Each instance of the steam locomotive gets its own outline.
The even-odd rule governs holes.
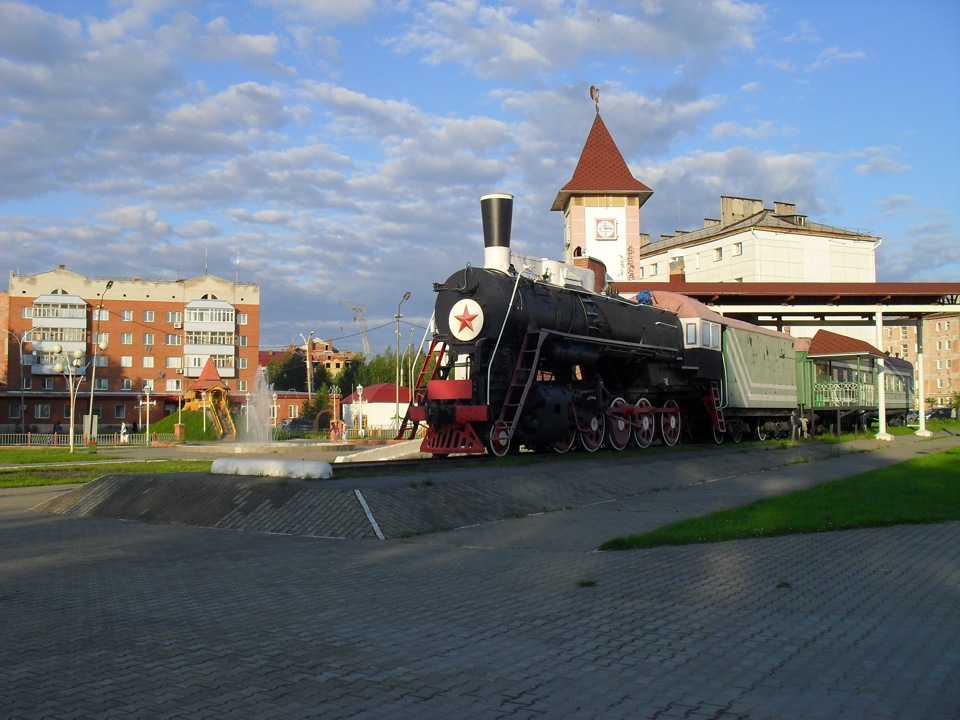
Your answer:
[[[429,426],[420,449],[435,455],[489,452],[498,457],[520,448],[563,453],[577,446],[592,453],[604,446],[620,451],[632,443],[646,448],[658,437],[667,445],[677,444],[683,432],[719,442],[727,435],[738,441],[749,432],[761,439],[796,424],[798,409],[798,357],[793,336],[720,316],[693,300],[657,290],[633,301],[605,290],[605,270],[579,258],[572,265],[511,253],[512,195],[491,193],[481,198],[485,266],[460,268],[443,283],[434,284],[436,332],[400,436],[412,436],[420,422]]]

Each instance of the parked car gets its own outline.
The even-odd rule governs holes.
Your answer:
[[[927,410],[925,414],[925,420],[938,419],[950,419],[952,416],[952,409],[948,407],[935,407]]]
[[[280,427],[281,429],[289,431],[308,431],[313,429],[313,422],[308,418],[290,418],[281,422]]]
[[[906,415],[906,423],[914,423],[919,421],[919,410],[910,410]]]

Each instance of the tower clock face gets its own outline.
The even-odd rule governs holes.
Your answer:
[[[608,218],[598,218],[596,221],[595,237],[599,240],[608,240],[615,239],[617,236],[616,220]]]

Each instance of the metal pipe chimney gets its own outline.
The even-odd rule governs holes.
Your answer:
[[[492,193],[480,197],[485,250],[484,251],[484,268],[493,269],[508,272],[511,254],[510,247],[514,195],[503,193]]]

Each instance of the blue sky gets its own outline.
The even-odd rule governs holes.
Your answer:
[[[530,255],[561,256],[562,217],[549,209],[557,192],[570,178],[595,113],[587,88],[599,86],[601,114],[635,176],[655,191],[642,211],[643,230],[655,238],[718,216],[721,194],[791,202],[816,222],[863,230],[882,238],[877,278],[886,281],[960,280],[960,4],[952,0],[741,3],[736,0],[521,0],[517,2],[374,0],[63,2],[0,2],[0,252],[7,271],[31,274],[66,267],[96,277],[178,278],[210,274],[259,283],[262,293],[262,346],[281,347],[311,331],[345,349],[361,349],[353,313],[337,301],[365,306],[375,353],[395,343],[393,315],[405,291],[403,339],[419,341],[432,309],[433,285],[467,262],[482,262],[478,196],[496,190],[515,194],[514,247]]]

